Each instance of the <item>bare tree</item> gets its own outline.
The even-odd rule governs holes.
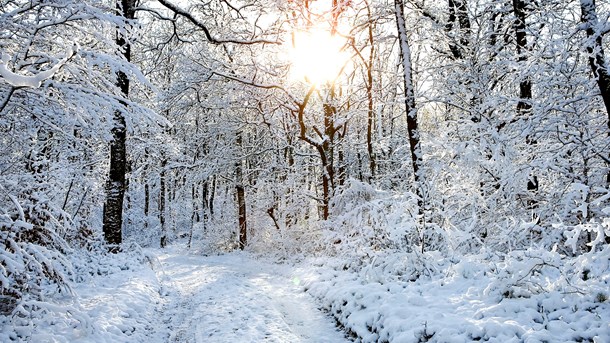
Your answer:
[[[528,60],[528,48],[526,19],[528,14],[529,9],[527,3],[523,0],[513,0],[513,10],[515,17],[515,21],[514,25],[516,41],[517,60],[522,67]],[[520,81],[519,86],[519,101],[517,105],[517,118],[530,116],[532,107],[531,103],[532,97],[532,82],[530,76],[525,74]],[[527,183],[527,190],[531,192],[537,192],[539,185],[537,175],[531,175]],[[536,141],[531,137],[527,137],[528,144],[535,145]],[[530,200],[528,205],[532,208],[536,206],[535,200]]]
[[[609,137],[610,135],[610,76],[603,46],[603,36],[605,32],[599,24],[596,8],[595,0],[580,0],[581,10],[581,20],[585,28],[588,40],[586,44],[586,48],[589,55],[589,64],[593,74],[596,79],[607,113],[608,118],[607,123]],[[610,184],[610,172],[608,172],[605,183]]]
[[[418,199],[418,206],[417,213],[419,221],[425,222],[424,217],[424,203],[422,187],[423,183],[423,170],[422,172],[423,161],[418,127],[417,110],[415,102],[415,96],[412,78],[412,72],[411,53],[406,28],[404,13],[404,5],[402,0],[394,0],[395,12],[403,71],[403,80],[405,103],[405,107],[407,118],[407,126],[412,166],[414,174],[414,189]],[[425,233],[422,228],[420,235],[421,239],[421,250],[424,251]]]
[[[243,251],[247,243],[247,214],[245,192],[242,162],[242,157],[238,156],[235,162],[235,188],[238,208],[239,244],[239,248]],[[242,132],[238,132],[236,138],[236,145],[238,149],[238,155],[241,155],[242,141]]]
[[[127,185],[126,182],[127,164],[126,143],[126,125],[125,116],[122,110],[126,110],[126,103],[123,103],[124,109],[117,109],[114,113],[114,126],[112,130],[113,139],[110,145],[110,166],[106,188],[107,191],[103,214],[103,230],[106,243],[110,245],[110,251],[117,252],[122,241],[123,208],[124,196]],[[117,32],[116,43],[125,59],[130,62],[131,54],[131,45],[124,30]],[[117,2],[117,8],[123,13],[123,17],[127,20],[132,20],[135,18],[136,0],[121,0]],[[127,75],[124,71],[120,70],[117,73],[117,84],[126,99],[129,94],[129,79]]]

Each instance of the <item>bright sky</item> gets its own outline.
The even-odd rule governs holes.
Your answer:
[[[313,28],[307,31],[297,31],[294,38],[295,46],[290,49],[289,56],[291,64],[291,75],[296,79],[305,79],[309,82],[319,84],[335,79],[343,66],[349,59],[349,54],[341,49],[345,43],[345,39],[337,35],[332,36],[328,30],[317,28]]]

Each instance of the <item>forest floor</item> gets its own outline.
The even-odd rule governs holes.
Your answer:
[[[74,284],[69,294],[51,296],[43,301],[26,301],[13,316],[0,316],[0,342],[114,343],[118,342],[139,343],[199,343],[248,342],[307,343],[338,343],[351,341],[336,327],[334,318],[319,310],[313,297],[305,293],[294,275],[294,266],[261,261],[249,254],[237,252],[218,256],[206,256],[185,252],[177,247],[165,249],[141,249],[136,246],[133,250],[113,255],[106,255],[94,263],[98,267],[87,271],[75,271],[84,278]]]
[[[49,292],[44,301],[23,301],[11,316],[0,316],[0,342],[114,343],[119,342],[151,343],[296,342],[334,343],[349,342],[353,336],[361,342],[447,342],[466,343],[476,341],[503,342],[610,342],[610,247],[569,259],[556,253],[535,249],[514,252],[502,257],[491,254],[444,258],[438,253],[419,254],[393,252],[378,256],[368,263],[344,257],[321,257],[283,263],[271,262],[250,253],[238,252],[209,256],[176,247],[165,249],[141,249],[135,245],[116,255],[75,255],[73,276],[76,280],[68,293]]]
[[[264,263],[238,253],[219,256],[184,255],[169,252],[158,256],[161,269],[156,272],[165,290],[168,300],[160,312],[169,330],[168,342],[328,342],[339,343],[348,341],[334,324],[334,319],[317,309],[313,298],[303,292],[302,287],[298,287],[298,279],[291,275],[290,266]]]

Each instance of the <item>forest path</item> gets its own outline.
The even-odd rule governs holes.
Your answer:
[[[350,341],[335,326],[332,318],[319,311],[311,298],[296,285],[298,279],[292,279],[290,267],[265,263],[255,260],[244,254],[231,254],[219,256],[204,256],[175,254],[170,251],[158,257],[162,267],[158,272],[159,278],[167,292],[169,300],[161,314],[170,331],[170,342],[187,342],[191,343],[208,342],[220,343],[225,342],[329,342],[337,343]]]

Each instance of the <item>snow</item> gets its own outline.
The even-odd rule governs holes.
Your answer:
[[[21,75],[11,71],[8,67],[8,64],[11,59],[9,55],[3,52],[0,59],[0,76],[9,84],[14,87],[22,87],[37,88],[41,86],[42,82],[53,77],[58,70],[73,56],[78,46],[74,44],[67,52],[64,57],[59,60],[54,66],[47,70],[38,72],[37,74],[31,76],[25,75]]]
[[[452,259],[443,259],[436,256],[423,260],[435,273],[430,277],[420,277],[414,281],[406,281],[402,278],[414,268],[404,261],[415,260],[414,255],[397,253],[398,257],[388,255],[383,263],[372,263],[365,268],[358,268],[343,259],[310,261],[318,267],[302,270],[303,287],[323,304],[323,308],[331,312],[344,327],[365,342],[461,342],[483,341],[506,342],[610,342],[610,304],[607,299],[610,282],[610,246],[602,252],[586,254],[572,261],[565,259],[554,253],[538,250],[513,252],[503,259],[493,254]],[[406,267],[394,268],[401,262]],[[376,271],[371,278],[371,269]]]
[[[159,292],[160,286],[155,273],[147,263],[143,263],[135,256],[142,251],[138,250],[133,252],[106,256],[97,261],[90,261],[98,267],[86,271],[80,270],[80,280],[72,285],[71,294],[48,294],[46,301],[22,301],[21,314],[14,312],[12,316],[4,317],[0,316],[0,342],[20,341],[31,342],[60,342],[73,343],[98,342],[102,343],[121,342],[161,342],[160,335],[153,330],[157,321],[158,309],[163,301]],[[85,256],[81,254],[80,259],[90,259],[96,255]],[[76,262],[74,266],[76,272],[83,267]],[[148,256],[143,256],[143,261],[147,260]]]
[[[168,253],[159,257],[163,267],[162,278],[170,287],[169,296],[171,300],[166,309],[172,330],[169,336],[171,342],[341,342],[348,342],[342,333],[334,326],[332,318],[319,311],[310,297],[297,286],[288,266],[271,264],[254,260],[246,254],[234,254],[206,257]]]
[[[12,317],[0,317],[0,341],[71,342],[330,342],[349,342],[353,338],[359,342],[451,342],[462,343],[476,341],[509,342],[608,342],[610,338],[610,247],[569,259],[555,252],[534,249],[513,252],[503,256],[490,252],[471,256],[445,258],[437,253],[380,253],[371,261],[346,256],[309,258],[304,261],[280,264],[265,260],[250,253],[238,252],[215,256],[205,256],[176,247],[165,249],[135,250],[90,261],[98,268],[73,286],[73,296],[57,295],[47,301],[24,301]]]
[[[295,280],[290,266],[257,261],[247,254],[230,254],[219,256],[205,256],[180,253],[178,249],[148,250],[143,253],[142,263],[133,260],[133,252],[109,256],[90,279],[76,284],[71,297],[56,297],[53,302],[37,303],[42,308],[29,318],[0,317],[0,341],[65,342],[193,342],[303,342],[337,343],[349,341],[335,325],[332,318],[319,310],[311,297],[302,291]]]

